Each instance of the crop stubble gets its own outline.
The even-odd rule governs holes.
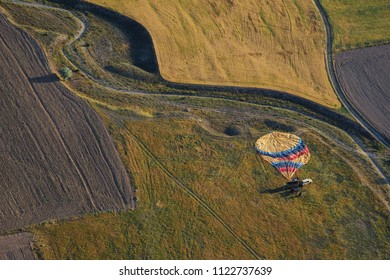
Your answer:
[[[49,68],[47,60],[39,46],[30,36],[14,27],[0,13],[0,26],[2,31],[0,35],[0,106],[1,110],[0,145],[1,162],[0,167],[0,233],[47,220],[72,216],[94,211],[129,209],[134,208],[134,196],[127,173],[101,120],[91,108],[61,85]]]

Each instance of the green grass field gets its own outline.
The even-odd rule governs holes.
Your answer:
[[[386,0],[375,0],[371,1],[359,0],[352,1],[346,0],[320,0],[330,18],[334,33],[334,50],[339,51],[362,47],[371,46],[390,42],[390,2]]]
[[[304,119],[296,114],[262,107],[242,106],[238,109],[229,102],[218,102],[212,108],[193,106],[191,99],[163,98],[155,105],[154,117],[144,117],[124,112],[120,113],[97,107],[98,112],[105,118],[119,150],[137,189],[138,209],[132,212],[82,217],[74,221],[49,223],[33,228],[45,258],[113,258],[158,259],[245,259],[257,258],[290,259],[388,258],[388,212],[369,188],[374,186],[376,177],[362,157],[339,148],[330,138],[339,140],[351,147],[355,144],[343,133],[329,138],[313,129],[319,125],[324,132],[327,126],[312,121],[314,126],[303,124]],[[306,141],[312,151],[312,159],[300,172],[301,177],[311,177],[314,181],[298,200],[262,192],[282,186],[285,180],[277,171],[255,154],[253,146],[256,138],[272,130],[267,124],[270,117],[291,128]],[[223,130],[233,124],[241,129],[242,134],[232,137],[226,136]],[[256,252],[255,257],[241,242]],[[168,106],[168,100],[178,105]],[[331,134],[333,129],[328,127]]]
[[[66,84],[93,106],[105,122],[136,189],[138,208],[134,211],[115,213],[98,213],[62,221],[50,221],[28,228],[35,234],[37,255],[46,259],[251,259],[256,258],[279,259],[388,259],[390,250],[388,221],[389,217],[388,205],[389,195],[383,180],[375,171],[367,158],[349,135],[333,126],[293,110],[295,105],[280,100],[277,108],[265,98],[257,99],[258,104],[197,96],[133,95],[111,90],[95,83],[79,72]],[[299,172],[300,177],[311,177],[314,181],[299,198],[290,198],[280,194],[272,194],[265,192],[283,185],[286,181],[279,173],[255,153],[254,144],[257,138],[275,129],[291,131],[304,139],[312,153],[311,161]],[[42,37],[45,28],[56,30],[60,23],[47,20],[51,15],[45,10],[20,7],[16,5],[2,5],[19,22],[23,22],[22,12],[41,19],[27,28],[47,50],[54,68],[70,64],[60,50],[66,41],[57,39],[61,34],[49,31]],[[228,136],[225,132],[228,127],[235,127],[241,132],[235,136]],[[383,149],[372,153],[382,158],[389,158],[389,151]],[[63,13],[61,23],[74,24],[74,20]],[[107,37],[113,29],[103,24],[98,24]],[[93,64],[94,56],[90,52],[88,58]],[[120,36],[112,35],[116,43]]]

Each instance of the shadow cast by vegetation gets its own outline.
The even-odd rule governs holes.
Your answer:
[[[66,1],[50,0],[50,2],[58,3],[58,4],[63,5],[72,10],[83,12],[90,12],[111,24],[122,31],[126,38],[130,46],[129,59],[130,63],[148,73],[159,74],[157,59],[152,39],[146,28],[136,21],[112,10],[102,7],[98,5],[77,0]],[[113,66],[107,66],[105,70],[121,75],[122,71]],[[128,78],[134,78],[132,75]],[[135,77],[135,79],[140,79],[139,77]]]
[[[29,79],[30,83],[51,83],[60,81],[60,80],[56,74],[51,74],[42,76],[34,77],[30,77]]]
[[[144,92],[157,92],[167,94],[177,94],[178,92],[182,95],[194,95],[228,99],[237,100],[252,103],[261,103],[297,111],[309,117],[314,117],[327,122],[355,135],[360,138],[364,138],[365,143],[371,145],[376,142],[374,137],[356,121],[341,113],[333,110],[307,99],[276,90],[272,90],[263,88],[253,88],[234,86],[223,86],[191,84],[177,83],[164,80],[161,76],[152,39],[147,29],[139,23],[128,17],[107,8],[94,4],[78,0],[58,1],[60,0],[49,0],[49,1],[79,12],[90,12],[108,21],[112,24],[126,33],[130,43],[135,46],[130,59],[132,64],[147,72],[157,74],[158,78],[161,82],[158,87],[136,88]],[[125,71],[116,65],[108,65],[104,69],[109,72],[124,76],[134,80],[142,80],[144,75],[139,75],[136,77],[129,77],[129,70],[125,66]],[[293,128],[277,125],[282,129],[288,130]],[[271,127],[276,123],[268,123]]]
[[[241,134],[241,131],[240,127],[239,127],[235,125],[230,125],[225,128],[224,133],[228,136],[236,136]]]

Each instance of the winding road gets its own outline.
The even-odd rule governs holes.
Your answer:
[[[332,49],[333,35],[332,29],[327,15],[322,5],[319,0],[313,0],[323,20],[326,32],[326,49],[325,56],[328,75],[335,92],[342,103],[359,124],[375,138],[389,148],[390,148],[390,142],[367,121],[351,103],[341,87],[336,75],[334,66]],[[260,90],[262,94],[272,96],[279,98],[287,99],[287,101],[308,103],[309,106],[313,106],[310,101],[297,97],[277,91],[264,89],[256,89],[240,87],[206,86],[195,85],[189,84],[169,83],[170,85],[180,87],[193,89],[214,90],[240,91],[252,93]],[[33,3],[16,0],[11,0],[6,2],[17,4],[48,9],[51,9],[70,13],[80,26],[78,34],[65,44],[68,46],[72,44],[77,40],[82,37],[86,29],[85,23],[66,9],[49,6],[45,4]],[[129,94],[145,94],[141,91],[132,91],[115,88],[109,85],[103,84],[103,86],[111,90],[122,92]],[[87,73],[83,73],[89,78],[101,85],[101,83]],[[64,54],[70,61],[70,58],[64,53]],[[321,109],[327,111],[325,108],[316,108]]]
[[[353,106],[348,100],[343,91],[339,83],[334,69],[332,49],[332,45],[333,37],[330,23],[325,11],[319,0],[314,0],[315,5],[319,11],[323,20],[326,31],[326,50],[325,55],[328,75],[336,93],[343,104],[350,112],[352,116],[356,119],[360,126],[346,117],[323,106],[306,99],[282,92],[273,90],[258,88],[252,88],[228,86],[219,86],[175,83],[167,81],[165,82],[174,88],[216,92],[222,91],[253,94],[257,94],[282,99],[308,108],[328,117],[329,119],[338,123],[342,123],[347,126],[354,126],[354,129],[360,129],[365,132],[366,131],[375,138],[386,146],[390,148],[390,143],[383,138],[381,134],[366,121]],[[67,9],[55,7],[45,4],[31,3],[18,0],[10,0],[6,2],[17,4],[56,10],[69,13],[75,21],[79,23],[80,27],[76,36],[64,45],[69,46],[84,35],[86,31],[86,24],[80,19]],[[131,90],[118,88],[107,84],[80,69],[80,72],[97,84],[109,90],[129,94],[133,94],[137,95],[142,94],[155,95],[186,96],[185,94],[159,93],[151,93],[140,90]],[[367,155],[373,166],[390,187],[389,180],[384,174],[381,168],[377,163],[374,156],[365,149],[361,144],[357,143],[363,152]],[[211,96],[207,96],[208,98],[221,99],[226,99],[225,97]],[[66,52],[63,53],[71,64],[72,60]],[[252,104],[250,101],[234,100],[241,103]],[[204,97],[202,94],[198,97]],[[356,140],[354,136],[349,135]],[[317,120],[324,121],[319,118]]]
[[[41,8],[54,10],[62,12],[65,12],[71,15],[80,26],[78,30],[78,34],[66,43],[67,47],[68,46],[72,44],[83,36],[84,32],[85,34],[86,27],[85,23],[77,17],[76,17],[69,11],[65,9],[50,6],[43,4],[27,2],[25,2],[17,0],[11,0],[6,2],[14,4],[24,5],[25,6]]]
[[[334,66],[332,49],[333,35],[332,29],[327,15],[322,5],[319,0],[314,0],[323,20],[326,32],[326,62],[328,75],[334,89],[340,100],[350,113],[370,134],[387,147],[390,148],[390,142],[367,121],[351,103],[341,87],[336,75]]]

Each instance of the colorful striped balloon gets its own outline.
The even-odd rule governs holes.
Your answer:
[[[308,147],[304,143],[301,138],[293,134],[278,132],[273,132],[259,138],[256,142],[255,146],[257,152],[261,155],[263,159],[272,164],[275,168],[279,170],[283,176],[289,180],[291,180],[297,170],[309,161],[310,157],[310,153]]]

